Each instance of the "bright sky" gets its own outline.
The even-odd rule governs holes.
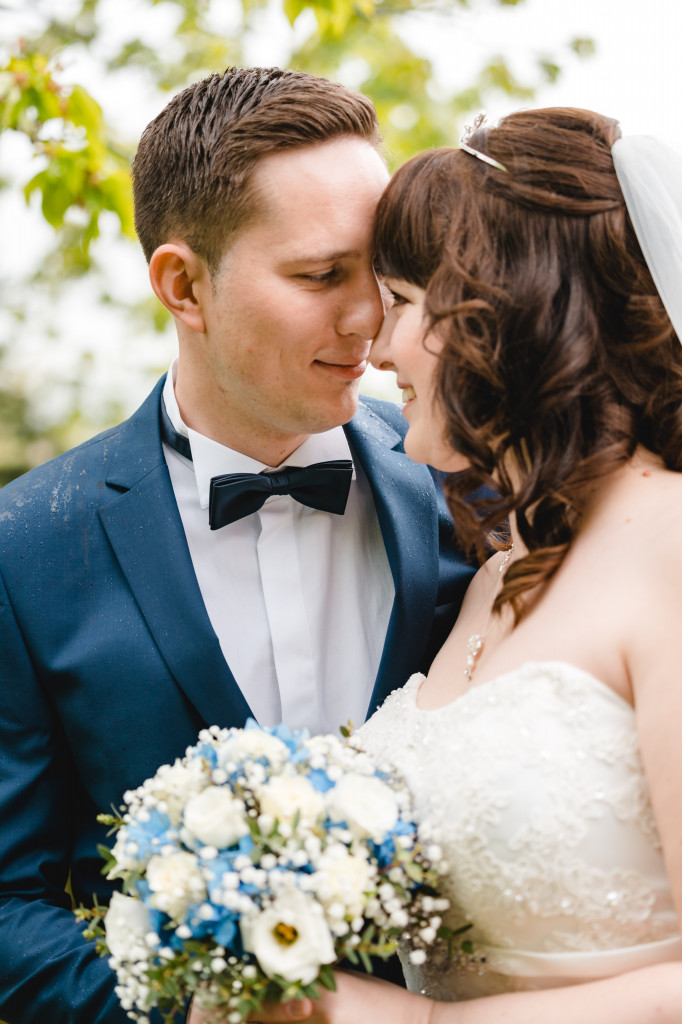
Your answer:
[[[682,19],[682,2],[678,0],[527,0],[515,7],[499,8],[488,5],[484,13],[473,12],[466,20],[466,31],[471,41],[471,65],[475,64],[474,52],[499,52],[515,54],[520,70],[524,67],[524,54],[559,52],[567,39],[589,36],[597,42],[597,54],[588,60],[569,59],[558,83],[545,89],[533,101],[534,106],[563,104],[590,108],[619,119],[626,133],[656,134],[682,152],[682,118],[680,114]],[[455,75],[459,82],[468,65],[467,51],[443,46],[438,55],[438,71],[443,77]],[[497,116],[509,110],[508,101],[489,105],[489,115]]]
[[[517,6],[501,7],[492,0],[472,0],[472,10],[454,10],[447,16],[413,15],[407,29],[411,46],[434,60],[440,81],[457,89],[465,88],[487,57],[500,53],[507,58],[521,79],[533,78],[533,60],[538,55],[555,55],[564,69],[557,84],[542,89],[531,105],[565,105],[589,107],[620,119],[625,133],[656,134],[682,152],[681,80],[682,0],[525,0]],[[87,314],[87,302],[81,293],[62,314],[70,319],[69,352],[62,344],[48,345],[39,318],[34,336],[25,342],[23,357],[33,380],[39,364],[52,384],[78,373],[77,353],[94,352],[93,391],[111,389],[124,393],[127,406],[132,409],[146,383],[131,386],[130,347],[122,350],[112,340],[110,327],[115,321],[110,309]],[[145,96],[137,79],[129,90],[119,81],[110,90],[93,62],[84,59],[65,69],[69,79],[87,84],[127,135],[135,138],[160,107],[157,97]],[[0,271],[6,282],[22,272],[22,264],[30,260],[31,243],[49,245],[48,231],[37,215],[31,219],[21,210],[10,211],[4,199],[1,210],[5,243],[0,253]],[[142,6],[135,0],[113,0],[103,7],[107,17],[107,35],[112,45],[129,36],[131,24],[144,37],[159,40],[172,29],[172,5]],[[282,15],[264,14],[248,51],[249,62],[266,64],[282,62]],[[32,21],[31,4],[21,0],[3,0],[0,42],[10,39]],[[110,269],[111,287],[144,294],[147,280],[142,258]],[[596,40],[597,55],[581,61],[565,47],[570,38],[587,36]],[[166,359],[167,343],[153,338],[139,347],[157,364]],[[503,97],[488,102],[487,114],[491,121],[519,105]],[[216,7],[225,31],[229,33],[232,4],[220,0]],[[14,151],[0,144],[0,173],[13,173],[7,161]],[[74,0],[49,0],[55,9],[73,10]],[[367,380],[373,390],[389,376],[380,374]],[[51,386],[48,394],[56,402],[58,390]],[[14,227],[16,239],[7,238]]]

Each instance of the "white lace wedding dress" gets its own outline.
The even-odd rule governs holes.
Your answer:
[[[441,847],[449,868],[443,888],[452,905],[444,920],[454,928],[469,920],[476,956],[449,961],[445,949],[435,949],[422,967],[410,965],[406,949],[401,957],[409,988],[449,1002],[502,992],[566,985],[616,974],[660,961],[682,958],[682,945],[640,759],[634,712],[615,692],[585,672],[562,662],[533,663],[469,690],[452,703],[436,710],[421,710],[416,702],[422,675],[412,676],[356,734],[362,746],[381,761],[397,765],[413,791],[417,816]]]

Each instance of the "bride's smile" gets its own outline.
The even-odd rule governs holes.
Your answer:
[[[418,285],[396,277],[384,276],[383,283],[389,291],[392,301],[370,351],[370,362],[377,368],[396,372],[397,385],[402,391],[403,415],[410,425],[405,439],[405,451],[414,461],[424,463],[446,472],[455,472],[468,466],[468,460],[453,452],[445,439],[445,421],[435,389],[435,378],[442,342],[437,333],[432,330],[426,304],[426,290]]]

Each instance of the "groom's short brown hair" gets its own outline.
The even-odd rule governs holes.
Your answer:
[[[148,261],[157,247],[172,238],[181,239],[205,260],[211,274],[216,271],[230,239],[252,219],[257,209],[257,192],[250,186],[255,166],[264,157],[278,151],[297,148],[346,136],[359,137],[379,149],[380,139],[376,112],[369,99],[336,83],[299,72],[275,68],[231,68],[200,81],[180,92],[144,130],[134,162],[133,173],[136,229]]]

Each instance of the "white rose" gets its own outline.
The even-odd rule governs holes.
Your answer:
[[[388,785],[377,778],[349,773],[340,779],[336,785],[325,794],[329,816],[336,821],[345,821],[354,835],[362,839],[370,838],[380,842],[385,835],[397,822],[399,815],[399,806],[395,795]]]
[[[228,788],[212,785],[189,799],[184,811],[184,825],[201,843],[220,849],[232,846],[249,831],[245,818],[245,808],[243,802],[235,798]]]
[[[192,903],[202,901],[206,894],[205,884],[200,868],[198,858],[193,854],[181,850],[166,856],[157,854],[151,858],[147,867],[147,880],[153,895],[151,899],[152,905],[177,920],[181,918]]]
[[[328,847],[317,860],[315,866],[316,870],[312,877],[317,896],[327,909],[337,902],[344,907],[344,916],[359,917],[363,915],[366,899],[366,893],[376,888],[376,869],[366,857],[353,854],[342,844],[336,844]]]
[[[231,762],[238,763],[242,761],[264,758],[274,767],[278,769],[288,760],[289,750],[285,743],[279,739],[259,729],[248,729],[231,736],[219,746],[217,757],[219,766],[224,767]]]
[[[104,919],[104,926],[107,944],[112,955],[121,960],[135,958],[135,952],[144,949],[143,957],[148,951],[145,945],[145,936],[150,932],[150,919],[148,910],[141,900],[115,892],[112,897]]]
[[[269,976],[279,975],[288,981],[299,981],[303,984],[311,984],[317,976],[321,965],[331,963],[336,959],[333,940],[320,905],[298,890],[291,890],[278,896],[273,902],[256,914],[245,917],[240,923],[241,935],[245,950],[254,954],[265,974]]]
[[[178,825],[183,809],[190,798],[205,788],[209,781],[203,762],[200,758],[194,758],[186,766],[178,760],[172,765],[165,765],[160,768],[152,781],[152,788],[155,796],[166,805],[166,810],[173,825]]]
[[[291,823],[298,812],[302,824],[312,825],[325,815],[325,801],[323,795],[314,789],[311,783],[304,776],[289,776],[281,775],[270,779],[261,789],[259,795],[261,811],[282,823]]]

